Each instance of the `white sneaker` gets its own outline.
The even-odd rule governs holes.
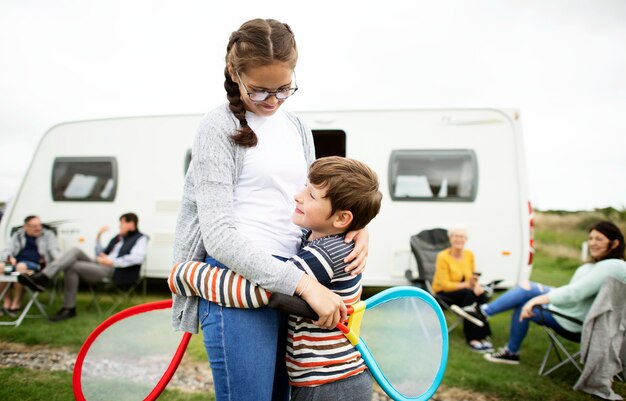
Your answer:
[[[501,363],[513,365],[518,365],[520,362],[520,358],[519,353],[515,354],[509,353],[504,347],[497,352],[484,354],[484,358],[488,361],[497,363]]]
[[[479,318],[480,317],[473,315],[476,313],[469,312],[455,304],[453,304],[450,308],[453,312],[469,321],[479,327],[484,327],[484,321]]]
[[[490,353],[494,352],[493,344],[490,342],[486,340],[481,340],[483,352]]]

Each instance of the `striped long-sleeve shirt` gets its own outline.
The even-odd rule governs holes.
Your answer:
[[[291,384],[295,386],[315,386],[349,377],[364,371],[366,366],[359,353],[338,329],[323,329],[316,326],[308,319],[291,315],[289,318],[286,362]],[[269,293],[241,276],[227,269],[222,269],[197,262],[188,262],[175,265],[167,282],[173,293],[187,296],[196,295],[227,307],[253,308],[267,305]],[[342,297],[347,306],[356,303],[360,298],[362,290],[360,275],[352,276],[344,271],[346,264],[342,261],[353,249],[353,243],[345,244],[343,235],[332,235],[312,241],[303,240],[301,250],[289,260],[299,268]]]

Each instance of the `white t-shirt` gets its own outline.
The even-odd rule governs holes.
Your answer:
[[[299,248],[301,229],[290,221],[295,207],[294,195],[306,184],[307,168],[302,141],[296,127],[280,109],[273,116],[263,117],[247,112],[246,119],[258,138],[258,144],[246,151],[243,167],[234,191],[234,207],[235,223],[237,230],[251,241],[254,246],[264,249],[272,254],[288,258],[294,255]]]

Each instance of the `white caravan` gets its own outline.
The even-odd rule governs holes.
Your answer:
[[[417,277],[416,263],[410,249],[409,238],[425,229],[461,225],[467,227],[469,235],[468,248],[474,252],[478,269],[483,273],[482,280],[503,279],[502,287],[509,287],[530,276],[533,254],[532,241],[533,215],[529,200],[523,144],[518,113],[514,111],[490,109],[455,109],[451,110],[410,110],[299,112],[314,132],[318,157],[334,154],[355,158],[368,163],[379,175],[383,201],[381,212],[369,225],[370,239],[368,266],[364,274],[364,285],[381,287],[408,284],[404,271],[410,268]],[[103,223],[111,226],[111,236],[117,231],[117,219],[122,213],[133,211],[139,215],[141,230],[150,236],[145,275],[154,278],[166,278],[171,268],[173,234],[180,201],[184,175],[191,158],[190,150],[201,115],[175,115],[108,119],[65,123],[53,127],[43,136],[17,194],[10,203],[0,224],[0,246],[4,246],[13,227],[21,225],[25,216],[37,213],[43,221],[56,227],[62,250],[77,246],[92,255],[96,231]]]

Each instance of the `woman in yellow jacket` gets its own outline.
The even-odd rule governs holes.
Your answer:
[[[479,273],[476,272],[473,252],[464,248],[468,238],[466,229],[459,227],[448,230],[451,246],[437,254],[436,268],[433,280],[433,289],[446,303],[462,307],[485,303],[487,299],[483,289],[478,282]],[[491,333],[488,322],[480,322],[484,325],[481,327],[465,319],[464,324],[464,333],[468,344],[472,350],[480,352],[493,352],[493,345],[486,339]]]

